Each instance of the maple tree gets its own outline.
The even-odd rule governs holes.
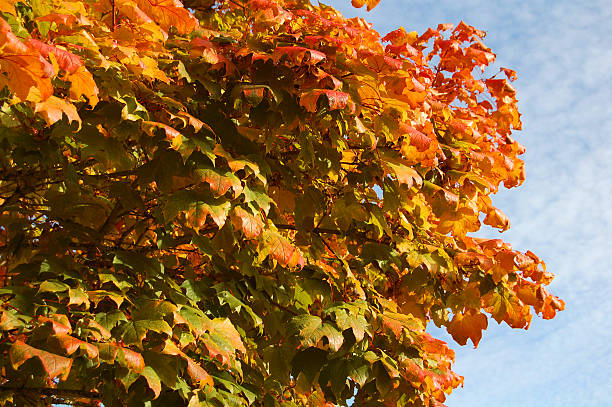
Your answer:
[[[355,405],[438,406],[463,379],[452,371],[453,351],[425,331],[429,322],[445,328],[459,344],[478,344],[489,317],[515,328],[528,328],[532,310],[550,319],[565,305],[544,288],[554,277],[535,254],[518,252],[501,240],[470,237],[483,223],[504,231],[510,221],[490,200],[501,184],[511,188],[524,181],[523,148],[510,134],[521,127],[512,70],[503,68],[493,78],[480,76],[496,57],[482,42],[484,33],[464,23],[439,26],[420,35],[401,28],[382,37],[362,18],[345,18],[333,8],[303,0],[102,0],[0,0],[0,392],[0,404],[45,406],[60,402],[84,405],[204,405],[321,406],[347,403],[353,396]],[[353,6],[373,8],[378,1],[353,0]]]

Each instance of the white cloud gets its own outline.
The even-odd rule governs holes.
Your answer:
[[[521,188],[499,193],[494,202],[510,216],[512,228],[501,237],[519,249],[530,249],[546,260],[549,269],[558,276],[549,289],[566,300],[567,309],[551,321],[534,320],[529,331],[516,331],[492,322],[477,351],[464,346],[458,349],[455,369],[466,377],[465,388],[452,393],[447,403],[450,407],[531,406],[563,407],[570,406],[598,407],[609,404],[609,392],[612,387],[612,377],[609,373],[612,362],[612,325],[609,321],[612,310],[612,280],[609,269],[612,245],[612,49],[609,45],[612,34],[612,3],[608,0],[581,2],[566,0],[549,1],[469,0],[463,1],[385,0],[371,13],[352,9],[348,0],[337,0],[332,3],[347,15],[359,15],[374,23],[374,28],[384,34],[402,25],[407,29],[422,32],[429,26],[462,20],[488,32],[486,42],[498,55],[498,64],[517,70],[520,79],[516,83],[525,130],[515,135],[526,147],[527,181]]]

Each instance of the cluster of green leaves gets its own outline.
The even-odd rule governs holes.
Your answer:
[[[551,319],[564,303],[544,289],[553,277],[533,253],[519,253],[502,241],[468,237],[484,223],[505,231],[510,222],[490,199],[501,183],[510,188],[524,181],[523,147],[509,136],[521,126],[514,90],[505,78],[476,78],[476,72],[494,61],[494,55],[481,41],[485,34],[461,22],[456,28],[444,25],[420,34],[399,29],[382,38],[362,19],[347,19],[332,8],[302,0],[155,0],[0,0],[0,399],[4,404],[102,403],[106,406],[203,405],[321,406],[347,403],[353,397],[358,405],[437,406],[463,380],[450,369],[454,355],[447,345],[424,332],[429,321],[446,328],[460,344],[479,342],[489,316],[516,328],[528,328],[532,309]],[[376,1],[354,1],[355,5],[373,7]],[[515,72],[504,68],[501,73],[514,80]]]

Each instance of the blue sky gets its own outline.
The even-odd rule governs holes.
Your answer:
[[[335,0],[330,3],[347,16],[359,15],[372,23],[382,35],[401,26],[420,33],[440,23],[457,23],[461,20],[488,32],[485,41],[498,55],[496,65],[515,69],[520,79],[513,84],[517,89],[525,129],[514,137],[526,147],[527,180],[520,188],[501,191],[493,200],[512,220],[512,228],[500,236],[518,249],[533,251],[547,262],[548,269],[557,275],[549,290],[566,300],[566,310],[550,322],[535,317],[529,330],[513,330],[492,320],[477,350],[470,346],[453,346],[457,353],[455,370],[465,376],[465,386],[452,394],[445,403],[450,407],[569,407],[599,407],[611,405],[612,377],[612,274],[609,270],[612,260],[612,15],[612,0],[577,1],[447,0],[384,0],[371,12],[352,9],[349,0]],[[452,343],[452,338],[437,330],[437,336]],[[497,232],[484,232],[499,238]]]

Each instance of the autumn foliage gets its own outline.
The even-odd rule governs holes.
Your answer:
[[[524,179],[523,148],[510,134],[521,127],[512,70],[503,68],[492,77],[482,77],[496,56],[483,43],[484,33],[468,25],[442,25],[420,34],[399,29],[381,38],[362,18],[347,19],[332,8],[302,0],[135,0],[0,0],[0,381],[0,404],[45,406],[62,402],[107,406],[311,406],[344,405],[355,396],[355,405],[439,406],[463,379],[452,371],[453,351],[425,331],[429,322],[446,329],[459,344],[478,344],[490,318],[516,328],[528,328],[533,312],[552,319],[565,305],[544,288],[553,278],[536,254],[515,251],[507,242],[470,237],[484,224],[506,231],[510,221],[490,200],[500,186],[519,186]],[[353,0],[355,6],[375,7],[377,1]]]

